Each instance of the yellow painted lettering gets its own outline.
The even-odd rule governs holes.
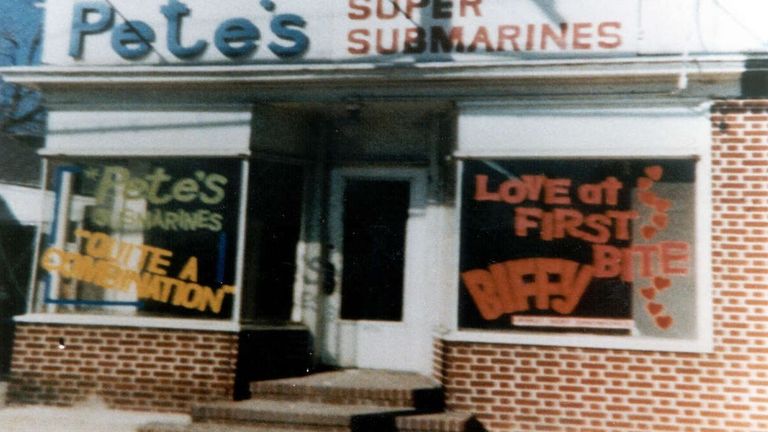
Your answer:
[[[167,274],[166,268],[162,268],[170,265],[170,261],[164,258],[172,258],[172,252],[168,250],[163,249],[154,247],[145,246],[150,252],[149,259],[147,263],[147,271],[158,274],[163,275]]]
[[[193,256],[188,259],[182,270],[178,276],[178,279],[192,281],[197,283],[198,277],[198,262],[197,258]]]

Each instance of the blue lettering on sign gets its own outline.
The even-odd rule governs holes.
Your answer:
[[[155,30],[147,22],[132,20],[115,25],[115,10],[106,2],[94,1],[78,2],[74,5],[69,52],[70,56],[77,59],[82,57],[88,36],[111,32],[111,45],[116,54],[127,60],[136,60],[146,57],[153,49],[157,38]],[[245,59],[257,52],[262,38],[262,31],[251,21],[241,16],[223,21],[216,29],[213,35],[213,45],[225,56],[234,60]],[[190,8],[180,0],[169,0],[158,10],[165,18],[167,25],[165,41],[168,51],[174,56],[183,60],[192,60],[203,55],[208,48],[209,41],[202,39],[191,42],[183,42],[183,30],[185,18],[193,14]],[[305,31],[307,23],[303,17],[295,14],[276,14],[271,19],[270,30],[278,40],[266,45],[273,54],[282,59],[301,58],[309,48],[310,40]],[[263,0],[259,3],[267,11],[273,13],[277,7],[274,1]]]
[[[74,58],[79,58],[82,56],[84,40],[86,35],[101,33],[112,27],[114,22],[114,10],[105,3],[89,2],[75,4],[72,23],[69,55]],[[93,22],[88,18],[92,15],[97,15],[97,19]]]
[[[129,21],[119,25],[113,30],[111,43],[113,50],[119,54],[123,58],[132,60],[142,58],[148,54],[152,50],[151,43],[155,41],[156,36],[154,30],[147,24],[141,21]]]
[[[190,14],[190,10],[185,4],[175,0],[169,0],[168,5],[161,7],[161,11],[168,21],[167,44],[169,51],[177,57],[183,59],[189,59],[194,58],[202,54],[207,47],[207,42],[200,40],[196,41],[192,46],[186,47],[182,45],[180,40],[181,36],[182,18]]]
[[[309,45],[309,39],[300,29],[304,28],[306,24],[305,20],[300,16],[292,14],[275,15],[271,23],[271,29],[275,35],[282,39],[294,43],[289,46],[284,46],[273,42],[269,44],[270,50],[276,55],[282,58],[293,57],[306,51]]]
[[[245,18],[236,18],[225,21],[221,24],[217,30],[215,36],[215,46],[226,56],[232,58],[242,58],[248,56],[256,50],[258,46],[253,42],[260,39],[261,35],[259,30],[255,25]]]

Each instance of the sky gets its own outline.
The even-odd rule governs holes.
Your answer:
[[[29,64],[31,44],[35,36],[42,28],[42,16],[43,10],[34,6],[41,0],[0,0],[0,35],[9,34],[17,40],[20,45],[18,50],[11,48],[7,42],[0,40],[0,60],[0,66],[6,66],[14,63],[19,64]],[[37,54],[39,59],[39,51]]]

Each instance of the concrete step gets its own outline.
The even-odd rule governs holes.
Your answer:
[[[250,385],[252,399],[236,402],[214,402],[197,405],[191,409],[192,424],[186,425],[151,424],[141,428],[139,432],[283,432],[296,431],[341,432],[477,432],[484,431],[472,414],[444,413],[444,394],[442,386],[435,380],[415,373],[369,370],[342,370],[301,377],[255,382]]]
[[[294,424],[283,425],[268,423],[241,424],[233,423],[212,423],[205,422],[186,425],[162,424],[158,423],[146,425],[138,430],[138,432],[281,432],[306,431],[316,431],[331,432],[342,431],[347,432],[355,429],[345,426]],[[472,414],[455,412],[447,412],[434,414],[399,416],[395,420],[395,427],[390,431],[405,432],[486,432],[486,430]],[[361,431],[367,429],[356,429]]]
[[[139,428],[136,432],[294,432],[298,431],[339,432],[348,432],[348,429],[322,428],[318,427],[307,429],[302,429],[295,426],[275,425],[266,424],[248,425],[221,423],[194,423],[187,425],[156,423],[152,423]]]
[[[435,380],[415,373],[356,369],[319,373],[303,377],[253,382],[250,387],[252,398],[289,401],[302,401],[341,405],[366,405],[413,408],[420,411],[433,412],[442,410],[444,406],[444,393],[441,385]]]
[[[414,409],[363,405],[340,405],[312,402],[251,399],[239,402],[219,402],[199,405],[193,408],[191,414],[193,423],[226,423],[252,426],[256,425],[263,426],[267,425],[298,430],[392,431],[395,425],[395,417],[402,415],[416,414]]]

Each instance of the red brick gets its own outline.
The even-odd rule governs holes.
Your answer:
[[[192,403],[231,398],[234,384],[234,364],[237,347],[237,336],[227,333],[210,332],[205,354],[221,354],[226,356],[228,368],[212,368],[198,358],[195,344],[201,337],[186,332],[149,329],[79,327],[81,326],[20,324],[16,333],[14,366],[9,395],[12,402],[41,403],[64,406],[80,402],[95,391],[110,407],[126,409],[157,409],[167,411],[186,411]],[[185,344],[192,344],[187,352],[192,370],[185,373],[197,373],[205,387],[197,391],[190,386],[172,385],[180,382],[177,364],[179,357],[167,357],[164,363],[143,348],[136,349],[136,354],[129,353],[134,347],[165,339],[173,348]],[[50,344],[58,345],[58,335],[83,337],[71,339],[66,350],[40,350],[30,351],[23,348],[44,335]],[[164,366],[168,371],[161,373],[169,380],[153,378],[151,374]],[[172,404],[161,402],[169,397],[178,401]],[[33,368],[38,368],[45,373],[27,372]]]

